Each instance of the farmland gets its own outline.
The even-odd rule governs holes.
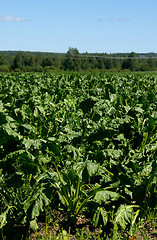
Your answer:
[[[59,236],[60,231],[65,234],[64,239],[68,239],[68,234],[76,234],[76,227],[80,231],[87,226],[94,235],[87,239],[126,239],[134,237],[136,227],[141,220],[155,223],[157,207],[156,203],[157,185],[157,75],[150,73],[123,73],[119,74],[85,73],[8,73],[10,74],[0,73],[0,226],[2,239],[21,239],[28,238],[28,231],[41,232],[41,226],[43,222],[47,233],[51,229],[56,229],[55,234]],[[16,235],[17,229],[23,229],[20,237]],[[96,229],[100,233],[95,233]]]

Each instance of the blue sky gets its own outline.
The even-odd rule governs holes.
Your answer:
[[[67,52],[69,47],[77,48],[79,52],[100,53],[104,52],[108,53],[127,52],[157,52],[157,0],[0,0],[0,50],[22,50],[26,51]]]

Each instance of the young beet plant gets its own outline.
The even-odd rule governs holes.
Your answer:
[[[71,168],[69,172],[64,174],[65,173],[62,174],[58,167],[56,163],[54,163],[55,168],[58,176],[59,181],[53,183],[58,193],[60,201],[64,206],[65,207],[67,212],[68,212],[68,220],[69,224],[71,223],[75,223],[80,212],[84,212],[83,211],[87,205],[87,204],[93,197],[98,187],[94,187],[89,190],[88,186],[84,184],[83,183],[82,179],[77,175],[73,168]]]
[[[101,224],[104,226],[110,222],[114,222],[113,225],[118,224],[119,226],[126,225],[132,222],[135,217],[133,209],[140,207],[136,205],[127,205],[123,204],[118,206],[112,214],[111,213],[108,208],[108,206],[113,206],[120,198],[124,198],[120,194],[116,192],[117,184],[119,183],[112,184],[105,187],[98,183],[92,184],[91,183],[85,184],[83,177],[85,171],[89,178],[93,175],[93,176],[100,175],[100,170],[102,176],[109,179],[112,174],[105,169],[101,169],[100,165],[87,160],[86,162],[79,162],[70,167],[69,170],[64,171],[59,170],[59,166],[54,162],[54,166],[58,176],[58,181],[53,181],[52,185],[56,188],[60,201],[60,208],[62,206],[68,217],[67,222],[69,227],[70,224],[71,226],[75,224],[79,215],[85,213],[89,212],[89,208],[91,208],[90,215],[92,218],[92,223],[95,228]]]

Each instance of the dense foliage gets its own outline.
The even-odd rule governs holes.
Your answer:
[[[23,72],[43,72],[66,71],[91,71],[95,70],[104,71],[104,70],[113,72],[118,71],[157,71],[157,54],[153,53],[140,54],[132,52],[130,53],[119,53],[111,54],[103,53],[99,54],[95,53],[94,54],[90,53],[81,53],[75,48],[69,48],[66,54],[64,53],[51,53],[31,52],[9,51],[4,52],[0,51],[0,72],[8,72],[13,71],[18,72],[22,71]]]
[[[0,210],[0,228],[7,235],[13,227],[21,225],[29,226],[33,229],[38,229],[38,220],[43,212],[52,209],[62,212],[67,217],[67,228],[74,225],[78,216],[90,217],[93,228],[101,225],[105,234],[111,234],[115,235],[118,230],[131,230],[138,218],[146,217],[149,213],[156,215],[157,171],[157,76],[150,74],[110,74],[106,75],[100,74],[34,74],[14,74],[0,74]]]

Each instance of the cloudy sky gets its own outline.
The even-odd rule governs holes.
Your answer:
[[[119,52],[129,52],[134,51],[139,53],[142,52],[157,52],[157,0],[0,0],[0,50],[17,50],[36,51],[59,52],[67,52],[69,47],[76,47],[81,52],[99,53],[102,52],[112,53]]]

